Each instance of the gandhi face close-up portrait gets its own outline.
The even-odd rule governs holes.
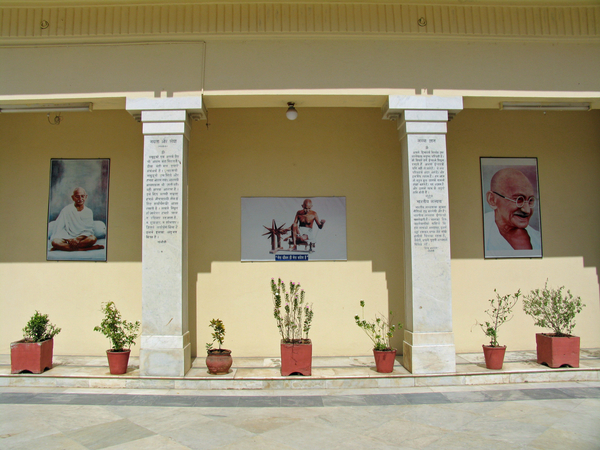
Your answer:
[[[491,188],[486,197],[489,204],[495,212],[495,220],[499,228],[519,228],[523,229],[527,227],[534,210],[535,200],[535,192],[531,183],[527,177],[520,171],[516,169],[509,168],[498,171],[491,180]]]

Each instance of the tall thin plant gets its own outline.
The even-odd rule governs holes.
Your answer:
[[[512,311],[518,300],[521,295],[520,289],[514,294],[509,294],[502,296],[494,289],[496,296],[496,298],[489,299],[490,307],[484,312],[492,319],[479,324],[484,334],[490,338],[490,347],[499,347],[498,339],[498,328],[503,324],[513,318]]]
[[[374,345],[374,350],[381,351],[388,351],[393,350],[391,346],[391,340],[397,328],[399,330],[403,327],[402,323],[393,324],[392,321],[393,313],[390,311],[389,319],[387,319],[380,314],[375,316],[375,320],[371,322],[364,319],[364,312],[365,302],[361,299],[360,304],[362,311],[362,318],[358,315],[354,315],[355,322],[359,327],[363,329]]]
[[[312,322],[314,313],[312,308],[312,304],[305,303],[305,291],[301,289],[300,284],[290,281],[288,290],[282,280],[278,279],[276,283],[272,277],[271,282],[271,288],[274,308],[273,312],[283,343],[299,343],[308,341],[308,337]]]

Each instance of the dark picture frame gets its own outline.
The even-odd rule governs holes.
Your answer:
[[[48,203],[48,215],[46,245],[46,260],[51,261],[107,261],[108,233],[108,210],[110,167],[110,159],[67,159],[53,158],[50,162],[50,177]]]
[[[540,198],[539,189],[538,162],[536,157],[480,157],[480,161],[482,196],[484,258],[543,258],[543,253]]]

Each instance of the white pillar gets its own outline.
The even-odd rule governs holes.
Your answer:
[[[188,319],[187,216],[187,157],[190,132],[187,113],[205,117],[201,97],[184,97],[180,98],[149,98],[127,99],[127,110],[143,122],[144,152],[142,278],[142,333],[140,345],[140,376],[184,376],[191,366],[191,346]]]
[[[462,97],[406,96],[390,96],[384,111],[384,118],[396,120],[401,141],[404,200],[405,293],[405,326],[403,348],[404,357],[403,365],[412,373],[418,374],[433,373],[452,373],[456,371],[454,338],[452,330],[452,313],[450,247],[446,145],[447,117],[462,110]]]

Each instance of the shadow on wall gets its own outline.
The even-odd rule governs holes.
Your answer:
[[[281,278],[287,285],[290,281],[299,282],[306,293],[305,301],[313,305],[314,317],[309,337],[313,340],[313,354],[317,356],[366,355],[371,354],[372,344],[361,329],[354,323],[354,316],[360,313],[359,301],[364,298],[368,304],[364,315],[372,316],[376,312],[386,313],[388,308],[388,292],[385,273],[373,272],[371,261],[353,261],[344,263],[328,262],[314,262],[310,264],[299,262],[254,264],[235,262],[214,262],[210,273],[198,273],[197,282],[198,309],[197,314],[197,344],[198,354],[210,340],[209,320],[216,318],[223,320],[227,331],[225,348],[234,350],[235,356],[260,357],[279,355],[280,337],[273,314],[273,306],[270,286],[271,278]]]

